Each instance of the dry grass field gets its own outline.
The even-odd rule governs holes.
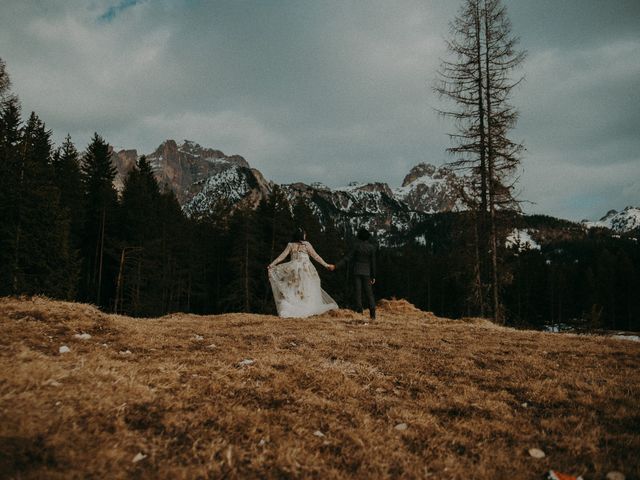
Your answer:
[[[344,310],[305,320],[242,314],[203,316],[177,314],[151,320],[104,314],[89,305],[35,299],[0,298],[0,470],[2,478],[168,478],[321,478],[541,479],[550,468],[591,479],[603,479],[608,471],[619,470],[629,479],[640,479],[640,343],[616,339],[512,330],[477,319],[456,321],[437,318],[401,301],[381,302],[378,323],[368,325],[363,316]],[[536,460],[527,451],[539,447],[547,456]],[[61,345],[71,350],[60,354]]]

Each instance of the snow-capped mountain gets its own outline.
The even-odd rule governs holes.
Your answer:
[[[615,210],[611,210],[604,216],[600,220],[596,221],[583,220],[582,223],[585,227],[590,228],[598,227],[609,229],[619,234],[626,233],[640,229],[640,208],[631,206],[627,206],[623,211],[619,212]]]
[[[174,140],[169,139],[162,143],[153,153],[146,155],[160,185],[167,187],[173,190],[181,204],[185,204],[200,192],[203,186],[203,181],[211,177],[222,173],[231,167],[239,167],[250,169],[249,165],[243,157],[237,155],[229,156],[218,150],[202,147],[198,144],[185,139],[179,146]],[[116,188],[121,188],[123,178],[133,165],[138,157],[137,150],[121,150],[116,153],[112,153],[112,160],[118,172],[115,182]]]
[[[430,214],[465,209],[459,201],[462,179],[447,168],[421,163],[412,168],[399,187],[392,188],[386,183],[352,183],[344,187],[332,188],[319,183],[306,184],[299,182],[280,186],[292,206],[300,201],[307,205],[323,225],[332,224],[345,233],[363,227],[375,233],[381,243],[392,243]],[[219,150],[204,147],[186,139],[180,144],[172,140],[167,140],[147,157],[161,186],[173,190],[185,213],[190,216],[203,214],[223,208],[232,210],[244,206],[254,207],[271,195],[276,185],[264,178],[260,171],[253,169],[245,159],[238,155],[227,156]],[[619,212],[612,210],[598,221],[582,221],[582,227],[571,222],[563,226],[535,228],[523,225],[520,230],[512,232],[507,242],[509,246],[519,248],[536,248],[553,238],[580,234],[585,228],[604,227],[618,234],[640,230],[640,208],[630,206]],[[118,173],[114,183],[118,189],[122,189],[124,176],[134,166],[138,156],[137,150],[121,150],[111,154]]]
[[[363,184],[353,183],[345,187],[333,189],[321,184],[308,185],[303,183],[294,183],[280,186],[292,205],[301,201],[305,203],[318,218],[323,225],[330,222],[343,231],[348,230],[353,231],[360,227],[364,227],[382,237],[389,233],[406,230],[419,213],[412,212],[404,202],[395,197],[393,192],[386,183],[377,183]]]
[[[455,210],[459,209],[458,203],[459,199],[457,192],[461,188],[459,178],[450,170],[444,167],[438,167],[425,163],[421,163],[412,168],[405,178],[401,187],[394,189],[393,193],[396,198],[403,201],[412,210],[427,213],[432,213]]]
[[[302,201],[307,205],[323,224],[330,222],[341,230],[353,230],[362,226],[376,233],[380,237],[405,231],[426,214],[457,209],[456,194],[459,179],[454,173],[444,168],[423,163],[412,168],[400,187],[393,189],[385,183],[376,182],[367,184],[353,183],[343,187],[333,189],[319,183],[310,184],[300,183],[285,184],[280,187],[292,205]],[[186,139],[179,145],[173,140],[166,140],[152,153],[146,156],[161,186],[173,190],[187,215],[199,215],[218,208],[235,208],[245,205],[255,208],[260,201],[271,194],[274,184],[267,180],[242,157],[237,155],[228,156],[219,150],[204,147]],[[136,150],[122,150],[111,155],[118,172],[115,183],[118,189],[122,188],[124,176],[133,167],[138,156]]]
[[[236,208],[242,206],[257,207],[261,200],[266,198],[271,194],[272,184],[266,181],[258,170],[242,166],[223,160],[218,161],[227,163],[226,167],[217,173],[195,183],[191,186],[190,191],[197,192],[189,201],[183,204],[183,211],[189,216],[205,214],[219,208]]]

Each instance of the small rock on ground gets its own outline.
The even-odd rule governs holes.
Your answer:
[[[610,471],[612,472],[608,472],[606,476],[606,480],[625,480],[625,476],[622,472],[616,471]]]
[[[545,453],[541,450],[537,448],[532,448],[528,450],[529,455],[534,458],[539,459],[543,458],[545,457]]]
[[[148,457],[140,452],[136,454],[132,460],[133,463],[136,463]]]

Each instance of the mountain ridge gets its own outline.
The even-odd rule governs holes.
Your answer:
[[[459,177],[444,167],[439,167],[426,163],[419,163],[405,177],[401,186],[393,188],[384,182],[357,183],[353,182],[346,186],[334,188],[318,183],[295,182],[278,185],[292,205],[303,200],[323,224],[329,220],[342,231],[364,227],[374,232],[380,237],[408,230],[413,223],[427,214],[460,209],[456,193],[459,183]],[[254,208],[263,200],[268,198],[277,184],[265,178],[259,170],[251,167],[244,157],[237,155],[226,156],[221,150],[204,147],[193,141],[185,140],[179,144],[174,140],[168,138],[153,152],[146,156],[160,185],[173,191],[186,214],[190,216],[205,214],[223,204],[231,209],[245,207]],[[121,190],[126,172],[132,168],[138,155],[136,150],[124,149],[112,153],[112,159],[118,173],[115,182],[117,188]]]
[[[582,224],[587,228],[606,228],[618,234],[632,232],[630,231],[640,230],[640,207],[626,206],[623,210],[619,212],[613,209],[608,211],[606,214],[597,221],[582,220]]]
[[[431,214],[464,210],[459,193],[463,187],[461,177],[448,167],[421,162],[411,168],[400,186],[392,187],[387,182],[352,182],[345,186],[332,188],[318,182],[311,183],[297,182],[278,184],[268,179],[241,155],[227,155],[220,150],[203,146],[193,141],[184,139],[179,145],[174,139],[167,139],[146,156],[160,185],[173,191],[184,211],[188,216],[205,214],[223,204],[230,209],[247,207],[253,208],[271,195],[278,185],[292,205],[303,200],[323,224],[329,221],[342,230],[364,227],[381,237],[408,231],[412,225]],[[640,208],[628,206],[620,212],[611,210],[597,221],[571,222],[586,228],[603,227],[618,235],[640,230]],[[122,190],[124,176],[135,164],[139,153],[134,149],[112,150],[112,161],[118,172],[114,183],[118,190]]]

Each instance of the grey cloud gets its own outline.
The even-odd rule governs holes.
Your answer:
[[[431,90],[456,3],[444,0],[298,1],[110,0],[47,2],[32,0],[4,0],[0,17],[1,52],[26,111],[36,110],[60,140],[68,131],[81,149],[96,130],[115,145],[150,153],[164,138],[190,138],[202,144],[241,155],[275,182],[320,181],[336,186],[352,180],[381,180],[397,186],[410,168],[418,162],[444,163],[451,124],[435,115],[434,107],[444,106]],[[640,204],[638,174],[640,139],[637,132],[640,110],[633,102],[640,74],[639,2],[624,0],[609,2],[579,0],[543,1],[514,0],[507,2],[515,29],[530,55],[523,71],[528,79],[513,100],[523,113],[514,137],[524,140],[528,148],[521,183],[524,197],[537,203],[529,209],[571,218],[594,217],[629,203]],[[98,20],[108,12],[114,13],[108,22]]]

